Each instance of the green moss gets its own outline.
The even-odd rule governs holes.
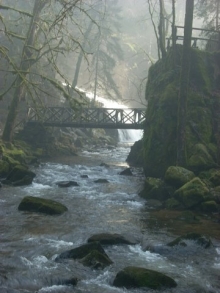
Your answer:
[[[63,213],[69,209],[63,205],[53,200],[35,197],[27,196],[25,197],[24,197],[20,204],[19,203],[18,210],[21,211],[34,212],[47,214],[48,215],[59,215]]]
[[[4,177],[8,174],[10,170],[10,166],[9,163],[8,163],[5,161],[0,160],[0,177]]]
[[[177,50],[175,64],[173,59],[172,50],[168,52],[167,57],[162,59],[150,68],[148,81],[146,89],[146,98],[148,102],[148,106],[146,112],[146,121],[143,140],[144,146],[144,168],[146,176],[157,177],[163,177],[167,168],[176,164],[176,152],[177,120],[180,70],[182,47],[177,45]],[[219,74],[220,68],[217,62],[220,58],[220,53],[215,55],[210,53],[192,49],[192,53],[190,79],[188,94],[186,134],[186,149],[188,165],[187,169],[195,168],[197,172],[214,166],[217,158],[217,144],[218,136],[216,133],[216,128],[213,123],[213,117],[217,115],[216,104],[219,99],[217,94],[219,90]],[[203,145],[203,154],[198,157],[196,147],[198,144]]]
[[[186,183],[194,178],[195,176],[193,172],[186,169],[182,167],[176,166],[171,166],[166,170],[165,177],[166,178],[164,178],[167,183],[175,186],[176,187],[180,187]]]
[[[128,289],[131,288],[136,288],[145,287],[153,289],[171,288],[177,286],[176,282],[171,278],[162,273],[155,271],[143,268],[130,266],[125,268],[117,274],[115,279],[113,283],[114,286],[120,287],[124,287]]]
[[[188,163],[189,167],[197,172],[201,171],[202,170],[206,170],[214,167],[217,166],[217,165],[208,151],[206,146],[204,144],[200,144],[200,143],[195,145],[192,151],[192,155],[189,158]]]
[[[199,206],[201,207],[199,207],[202,212],[211,213],[215,212],[213,213],[215,213],[219,211],[220,210],[220,206],[213,200],[212,201],[208,201],[204,202]]]
[[[197,177],[196,177],[184,185],[176,191],[174,195],[176,199],[180,201],[186,208],[192,208],[204,201],[207,199],[210,194],[208,189],[204,183]]]
[[[182,209],[183,207],[183,205],[177,200],[173,198],[169,198],[167,201],[166,199],[165,206],[168,210],[169,209],[173,210],[174,209]]]

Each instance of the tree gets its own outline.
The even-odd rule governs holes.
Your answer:
[[[50,84],[63,94],[66,98],[70,98],[69,94],[62,87],[55,78],[51,78],[47,73],[49,67],[56,75],[65,80],[65,76],[57,66],[57,61],[61,55],[71,50],[73,51],[82,47],[79,40],[78,36],[81,32],[81,28],[76,19],[81,17],[81,14],[87,15],[87,12],[83,10],[80,4],[80,0],[69,1],[65,0],[56,0],[54,6],[50,0],[35,0],[32,10],[32,12],[26,11],[23,6],[19,7],[14,6],[0,5],[0,9],[8,12],[9,16],[11,12],[16,13],[22,16],[19,21],[25,24],[29,21],[28,30],[26,30],[27,25],[20,25],[21,30],[18,34],[8,29],[7,22],[3,16],[0,17],[0,20],[3,25],[4,33],[10,40],[12,44],[18,39],[20,42],[20,58],[12,56],[7,48],[0,46],[0,54],[7,60],[10,65],[10,70],[15,76],[11,84],[0,96],[0,98],[4,97],[9,92],[13,92],[13,96],[5,126],[3,134],[3,139],[11,142],[13,134],[18,108],[21,99],[29,96],[28,102],[32,99],[32,103],[36,103],[36,99],[40,99],[41,94],[51,97],[50,93],[44,86],[45,83]],[[69,27],[74,28],[74,35],[69,31]],[[24,4],[23,0],[19,0],[19,5]],[[32,3],[28,1],[30,8]]]
[[[220,29],[219,25],[220,11],[220,0],[198,0],[195,6],[196,9],[195,9],[197,16],[203,19],[204,24],[206,28],[211,29],[219,30]]]
[[[179,97],[178,106],[178,114],[177,137],[177,165],[182,166],[186,166],[185,140],[186,123],[187,115],[187,99],[188,91],[189,75],[190,69],[191,47],[192,26],[193,20],[194,0],[186,0],[185,22],[184,29],[184,37],[183,44],[182,61],[180,83]]]

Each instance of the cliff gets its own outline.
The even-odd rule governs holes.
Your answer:
[[[191,48],[191,67],[189,81],[189,85],[187,109],[186,144],[187,168],[197,173],[218,166],[220,162],[220,52],[215,52],[211,53]],[[177,151],[176,147],[177,127],[178,99],[182,50],[182,46],[177,45],[175,57],[171,49],[165,58],[159,61],[150,68],[146,91],[146,98],[148,105],[146,112],[146,122],[143,140],[144,168],[146,176],[157,177],[163,177],[166,170],[169,166],[176,165],[176,155]]]

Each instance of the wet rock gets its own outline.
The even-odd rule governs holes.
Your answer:
[[[21,211],[33,212],[42,213],[49,215],[59,215],[63,213],[68,210],[67,207],[62,204],[58,202],[53,200],[36,197],[29,196],[25,196],[27,197],[24,197],[18,207],[18,210]]]
[[[200,210],[206,213],[214,213],[219,211],[220,210],[220,206],[213,200],[209,201],[207,201],[202,203],[199,208],[200,208]]]
[[[133,288],[138,288],[145,287],[153,289],[171,288],[177,286],[177,283],[171,278],[162,273],[155,271],[143,268],[131,266],[125,268],[117,274],[114,280],[113,285],[117,287],[124,287],[128,289]]]
[[[190,181],[195,177],[195,174],[193,172],[186,169],[182,167],[176,166],[170,166],[167,170],[164,178],[165,182],[178,188]]]
[[[92,236],[88,239],[88,243],[94,242],[98,242],[103,245],[112,245],[125,244],[132,245],[137,243],[131,242],[131,241],[127,239],[123,236],[119,234],[99,233],[101,234],[96,234]]]
[[[80,177],[85,179],[90,177],[87,175],[81,175]]]
[[[69,286],[69,285],[73,286],[77,285],[78,279],[75,277],[68,279],[60,280],[54,284],[59,285],[65,285]]]
[[[58,181],[60,182],[56,182],[56,186],[57,185],[60,187],[64,188],[64,187],[79,186],[79,184],[77,182],[73,181]]]
[[[103,269],[108,266],[112,264],[113,263],[109,257],[105,254],[98,252],[100,251],[94,250],[93,250],[83,258],[79,261],[85,266],[86,266],[90,267],[94,269]]]
[[[209,195],[209,191],[205,184],[202,182],[200,178],[196,177],[190,181],[177,190],[174,194],[174,197],[178,200],[187,208],[192,208],[199,204],[207,199]]]
[[[10,167],[9,163],[0,159],[0,178],[2,178],[6,176],[7,176],[8,172],[9,174]]]
[[[167,246],[173,247],[177,245],[187,246],[186,240],[191,240],[193,241],[197,244],[205,248],[209,248],[209,247],[213,246],[213,245],[210,238],[205,236],[198,233],[188,233],[188,234],[181,236],[172,241],[167,244]]]
[[[5,184],[11,184],[16,186],[27,185],[31,184],[33,180],[36,175],[35,173],[29,170],[28,169],[28,168],[22,165],[18,165],[13,168],[13,169],[8,175],[5,180],[2,181],[4,185]]]
[[[101,163],[100,166],[108,168],[111,167],[109,165],[105,163]]]
[[[126,169],[120,172],[119,174],[122,175],[128,176],[132,176],[133,174],[131,170],[131,168],[126,168]]]
[[[158,178],[148,177],[145,179],[144,188],[139,194],[142,197],[147,200],[152,199],[156,200],[163,201],[173,196],[175,189],[172,187],[165,184],[163,180],[162,180]]]
[[[143,140],[138,140],[140,141],[136,141],[131,148],[130,152],[126,160],[129,164],[130,166],[134,166],[141,167],[143,166],[144,159],[143,152]]]
[[[22,186],[31,185],[33,180],[33,178],[28,175],[24,176],[21,180],[16,181],[11,184],[14,186]]]
[[[100,243],[96,242],[92,242],[92,243],[85,244],[79,247],[69,250],[65,251],[58,256],[55,260],[56,261],[58,261],[64,259],[81,259],[85,257],[93,251],[96,251],[106,256],[108,256],[107,255],[104,250]]]
[[[102,178],[95,180],[94,183],[108,183],[110,182],[106,179],[100,179]]]

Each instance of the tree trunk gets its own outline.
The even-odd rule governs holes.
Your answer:
[[[31,19],[25,43],[23,49],[19,68],[17,74],[15,85],[15,89],[9,111],[6,121],[2,137],[3,141],[11,141],[12,139],[15,124],[18,111],[19,104],[24,92],[24,88],[25,82],[32,64],[31,57],[31,52],[30,48],[34,46],[35,34],[38,24],[38,20],[39,14],[45,5],[47,1],[35,0],[33,11],[33,16]]]
[[[73,81],[72,84],[72,91],[70,92],[73,92],[73,89],[76,87],[78,80],[80,69],[83,57],[83,52],[81,49],[81,51],[78,58],[76,66],[76,68]],[[90,34],[94,23],[92,22],[90,22],[89,26],[86,31],[84,37],[84,41],[82,45],[82,48],[84,48],[86,44],[88,38]]]
[[[182,64],[180,80],[179,100],[178,103],[178,114],[177,137],[177,165],[182,166],[186,166],[186,158],[185,139],[185,135],[187,116],[187,97],[188,93],[189,75],[190,70],[191,48],[192,26],[193,20],[194,0],[186,0],[185,24],[184,29],[183,54],[182,52]]]
[[[164,11],[164,3],[163,1],[165,0],[160,0],[160,19],[158,28],[159,34],[160,49],[162,54],[162,58],[164,58],[166,56],[165,41],[165,28]]]

